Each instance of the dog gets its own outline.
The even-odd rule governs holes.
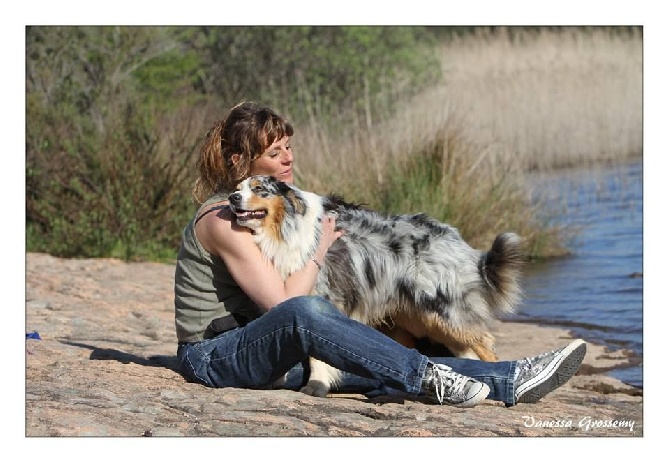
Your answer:
[[[520,281],[524,259],[520,236],[510,232],[497,235],[490,250],[484,252],[472,248],[462,238],[457,229],[424,214],[386,215],[346,201],[338,195],[323,196],[302,190],[269,176],[253,176],[241,182],[229,197],[230,208],[238,224],[251,230],[254,240],[265,257],[271,260],[284,279],[304,266],[313,257],[320,239],[322,215],[335,215],[337,227],[345,230],[345,234],[331,245],[319,273],[312,293],[325,297],[349,317],[376,328],[408,347],[415,347],[416,340],[426,338],[449,349],[455,356],[490,361],[497,360],[489,327],[496,318],[514,312],[522,297]],[[324,397],[339,381],[339,371],[315,359],[310,359],[310,377],[301,392]]]

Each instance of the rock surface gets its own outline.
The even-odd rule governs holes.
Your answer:
[[[26,260],[26,333],[36,331],[42,339],[26,339],[25,430],[26,437],[81,436],[153,437],[164,436],[280,437],[318,436],[323,437],[479,437],[498,436],[641,437],[643,433],[643,392],[605,375],[608,368],[630,362],[627,352],[609,352],[603,347],[589,344],[586,360],[577,376],[536,404],[523,404],[510,408],[489,400],[469,410],[424,403],[413,398],[387,397],[370,400],[361,395],[333,395],[327,398],[315,398],[297,392],[282,390],[211,389],[185,381],[175,370],[175,342],[172,289],[174,266],[154,263],[129,263],[107,259],[61,259],[42,254],[28,254]],[[496,326],[497,350],[502,360],[537,354],[564,344],[572,337],[564,330],[504,321]]]

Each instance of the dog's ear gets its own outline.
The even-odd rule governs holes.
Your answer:
[[[303,215],[306,213],[306,204],[303,198],[299,195],[293,190],[292,190],[286,195],[291,201],[294,206],[296,213]]]
[[[284,195],[284,196],[292,192],[292,187],[284,182],[280,181],[273,177],[270,178],[270,179],[279,194]]]
[[[275,185],[278,191],[288,202],[296,213],[302,215],[306,214],[306,202],[296,189],[291,186],[290,185],[275,179]]]
[[[367,209],[364,204],[347,202],[340,194],[331,193],[325,197],[324,206],[325,211],[334,211],[343,209],[346,210],[365,210]]]
[[[326,213],[336,211],[338,210],[338,204],[332,196],[325,196],[323,202],[323,206],[324,210]]]

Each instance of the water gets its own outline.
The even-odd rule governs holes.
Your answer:
[[[628,384],[642,387],[643,271],[643,212],[642,161],[593,171],[566,171],[531,179],[531,185],[544,195],[549,195],[551,207],[561,207],[562,212],[554,217],[558,224],[578,226],[580,231],[569,245],[572,256],[529,266],[524,278],[525,300],[516,319],[569,329],[578,337],[617,349],[631,350],[639,360],[633,366],[612,370],[608,374]]]

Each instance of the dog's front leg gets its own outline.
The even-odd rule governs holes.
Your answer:
[[[314,358],[310,358],[310,375],[307,383],[300,391],[311,396],[324,397],[328,394],[331,388],[337,385],[341,377],[341,374],[339,370],[325,363]]]

